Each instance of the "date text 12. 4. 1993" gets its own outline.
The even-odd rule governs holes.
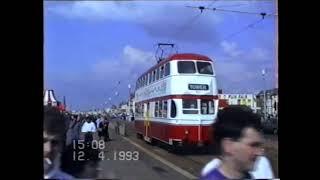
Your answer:
[[[95,140],[88,142],[83,141],[85,140],[74,140],[73,143],[73,160],[76,161],[84,161],[91,160],[95,159],[95,160],[99,159],[104,160],[105,158],[104,156],[105,142],[102,140],[99,141]]]

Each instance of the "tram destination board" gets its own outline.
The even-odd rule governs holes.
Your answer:
[[[208,90],[209,88],[210,87],[206,84],[189,84],[188,86],[189,90]]]

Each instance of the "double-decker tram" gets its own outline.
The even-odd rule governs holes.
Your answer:
[[[155,65],[139,77],[136,83],[136,88],[134,101],[135,103],[135,127],[137,136],[149,142],[160,141],[173,146],[195,145],[200,147],[211,144],[212,138],[211,125],[216,120],[218,109],[218,94],[216,79],[213,62],[209,57],[198,54],[187,53],[181,54],[174,54],[160,61]]]

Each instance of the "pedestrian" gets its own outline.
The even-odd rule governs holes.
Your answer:
[[[86,122],[84,122],[84,124],[82,126],[81,130],[82,136],[84,139],[85,143],[91,143],[93,141],[95,133],[96,133],[96,125],[91,121],[91,117],[87,116],[86,118]]]
[[[106,142],[110,140],[109,135],[108,129],[109,125],[109,121],[106,117],[100,124],[101,131],[103,138],[104,136],[104,141]]]
[[[102,129],[100,127],[101,122],[102,123],[104,119],[103,116],[100,115],[96,121],[98,134],[100,140],[103,136]]]
[[[254,167],[255,168],[251,171],[250,172],[254,178],[255,179],[274,179],[274,176],[271,164],[267,157],[263,156],[260,156],[256,161]],[[208,163],[206,165],[202,170],[201,172],[201,176],[206,176],[209,172],[218,167],[221,163],[221,158],[215,158]]]
[[[80,116],[74,115],[73,114],[72,119],[70,123],[69,128],[67,132],[67,136],[66,143],[67,146],[71,144],[72,144],[72,142],[76,140],[76,141],[80,139],[80,135],[81,127],[82,126],[80,120]]]
[[[45,106],[44,111],[43,142],[44,153],[43,155],[44,169],[44,179],[74,179],[72,176],[64,172],[60,168],[60,160],[61,154],[63,150],[65,129],[65,119],[64,115],[60,113],[58,109],[50,107]]]
[[[120,134],[120,121],[121,120],[117,119],[115,121],[115,132],[116,134]]]
[[[263,140],[262,136],[260,132],[260,118],[250,110],[242,106],[229,106],[218,113],[217,121],[213,124],[214,134],[214,138],[219,151],[220,157],[221,162],[216,168],[212,169],[206,174],[201,177],[201,179],[206,180],[238,179],[250,179],[255,178],[252,172],[254,168],[255,164],[257,160],[263,153],[262,145]]]

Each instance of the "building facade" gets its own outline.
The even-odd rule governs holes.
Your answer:
[[[218,96],[220,101],[224,103],[218,103],[222,106],[233,105],[244,105],[249,107],[255,112],[257,112],[260,108],[257,104],[256,98],[254,94],[219,94]]]
[[[261,91],[257,96],[257,105],[261,107],[261,114],[265,114],[263,113],[266,112],[266,116],[269,117],[273,117],[277,118],[278,116],[278,102],[279,104],[278,95],[278,89],[276,88],[277,89],[272,89],[265,91]],[[265,96],[266,98],[264,98]],[[266,99],[266,101],[264,100]],[[265,102],[267,103],[264,103]]]

